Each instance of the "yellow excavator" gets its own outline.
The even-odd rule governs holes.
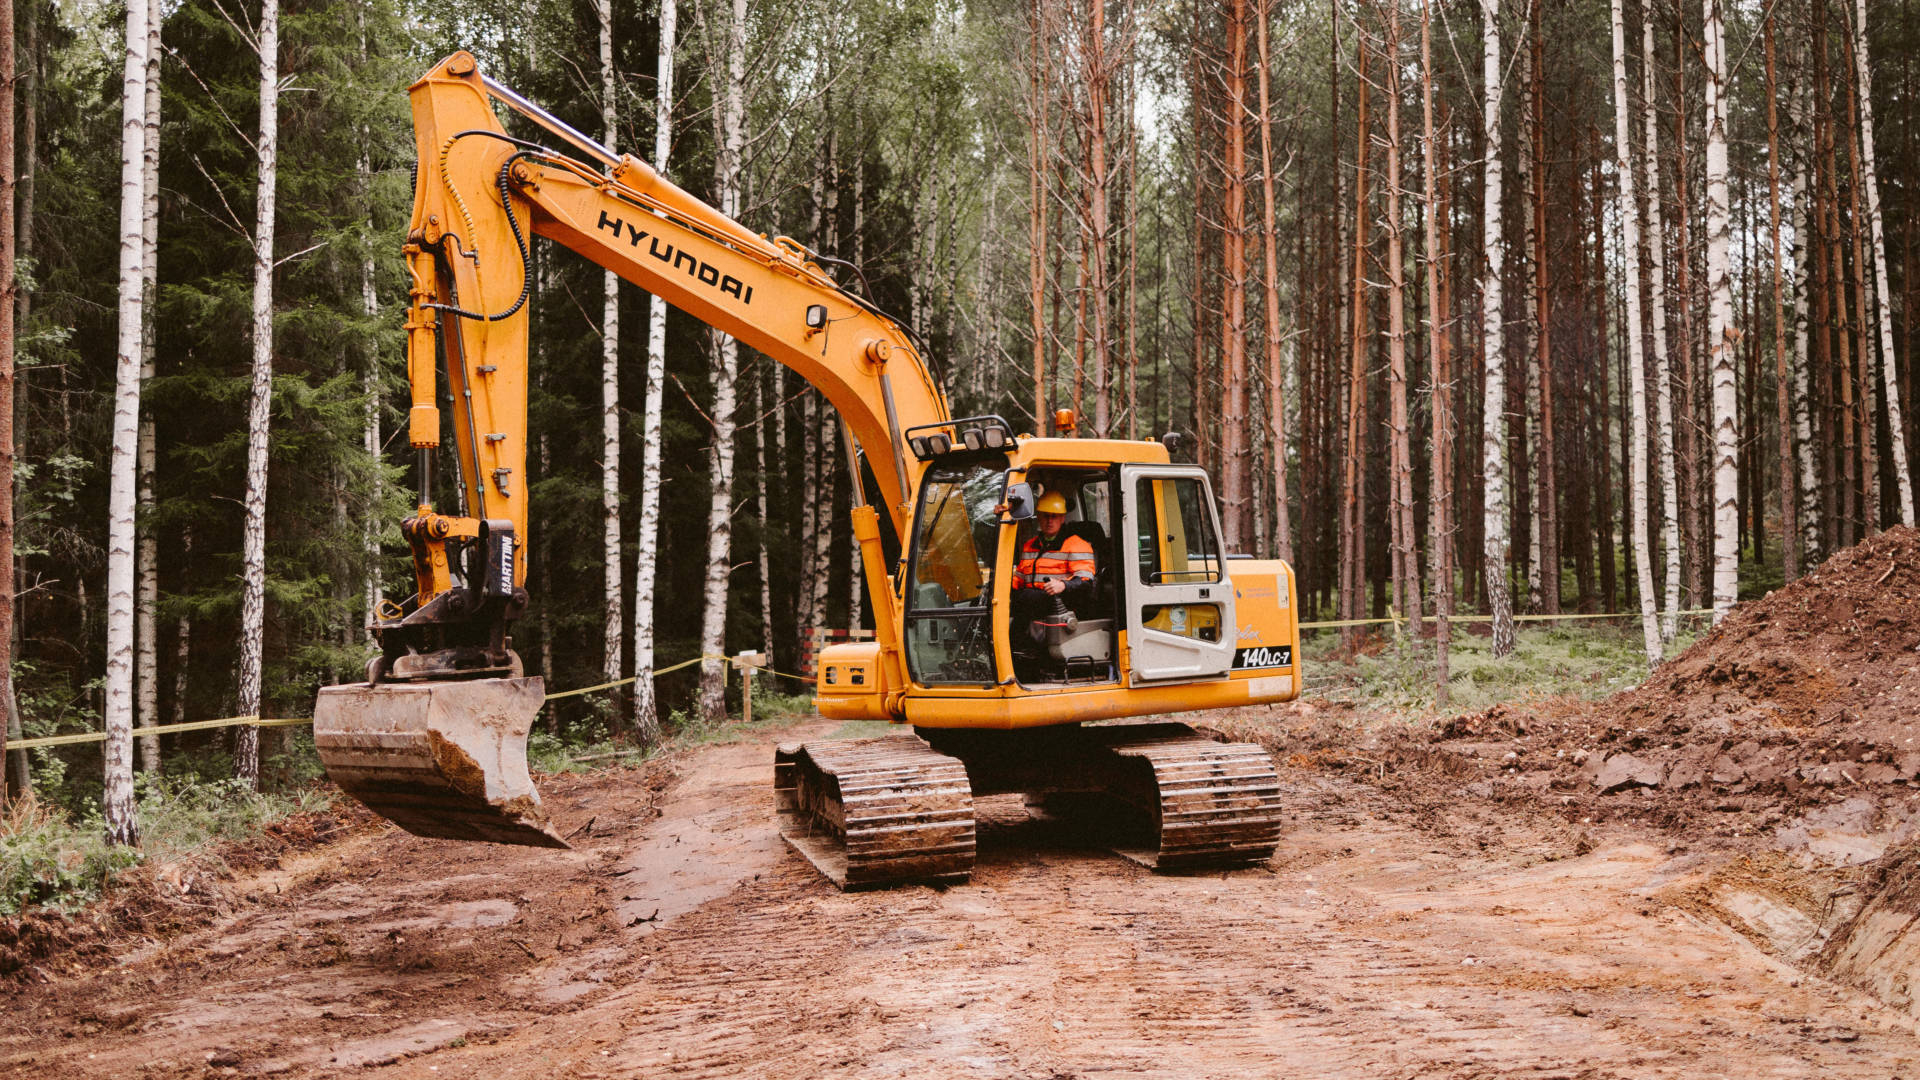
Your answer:
[[[1092,825],[1115,851],[1155,869],[1234,867],[1268,859],[1280,836],[1278,778],[1262,747],[1218,742],[1175,722],[1094,722],[1292,700],[1301,688],[1292,568],[1226,553],[1206,473],[1171,461],[1166,442],[1073,438],[1070,413],[1053,418],[1060,437],[1032,437],[996,416],[955,417],[911,335],[868,297],[837,284],[824,257],[785,237],[760,236],[674,185],[634,155],[616,154],[484,74],[464,51],[442,61],[410,88],[418,156],[412,226],[403,250],[412,281],[407,319],[411,446],[418,452],[419,509],[400,526],[414,555],[415,593],[400,605],[385,601],[371,629],[381,649],[360,683],[322,688],[315,708],[315,744],[332,779],[375,811],[420,836],[566,847],[545,817],[526,766],[526,738],[544,697],[542,679],[525,675],[508,633],[528,602],[527,358],[530,237],[545,236],[797,372],[839,411],[854,495],[852,523],[872,604],[875,640],[827,647],[816,660],[816,707],[824,717],[898,724],[889,736],[782,746],[775,757],[774,811],[790,845],[841,888],[966,880],[974,862],[976,796],[1023,793],[1032,812]],[[444,424],[436,399],[443,378],[459,481],[452,515],[436,511],[431,482]],[[501,121],[506,109],[531,121],[542,141],[512,137]],[[882,513],[901,544],[883,542]]]

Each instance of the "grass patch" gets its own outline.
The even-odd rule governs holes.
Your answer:
[[[135,775],[136,810],[140,843],[136,849],[107,843],[99,805],[100,782],[75,786],[62,757],[36,750],[35,787],[52,795],[45,802],[30,796],[0,807],[0,916],[13,916],[34,908],[72,913],[97,900],[118,874],[138,865],[208,858],[224,843],[244,839],[289,816],[328,809],[339,793],[319,782],[323,774],[309,729],[287,728],[269,743],[262,774],[274,782],[268,792],[254,792],[231,776],[231,759],[218,749],[168,755],[165,776]],[[666,721],[662,745],[645,750],[612,735],[610,715],[570,725],[562,735],[536,729],[528,740],[528,764],[535,773],[573,773],[637,762],[666,748],[738,741],[813,713],[812,695],[769,692],[756,692],[752,725],[733,719],[711,725],[697,720],[691,711],[675,711]]]
[[[118,873],[144,862],[160,862],[205,857],[220,843],[252,836],[269,824],[297,814],[323,810],[331,805],[336,793],[316,786],[275,793],[256,793],[235,779],[211,783],[141,774],[136,779],[136,817],[142,846],[135,848],[108,844],[97,806],[78,816],[29,796],[12,802],[0,816],[0,915],[15,915],[34,907],[73,912],[98,898]]]
[[[1638,621],[1629,617],[1614,620],[1559,624],[1519,624],[1514,651],[1505,658],[1493,657],[1491,637],[1462,633],[1457,626],[1449,652],[1449,714],[1478,712],[1499,703],[1560,696],[1600,698],[1631,687],[1646,679],[1648,668]],[[1348,660],[1337,632],[1325,632],[1302,642],[1307,695],[1413,716],[1435,715],[1435,646],[1432,638],[1373,639]],[[1705,628],[1704,620],[1684,620],[1677,638],[1668,648],[1669,657],[1688,646]]]

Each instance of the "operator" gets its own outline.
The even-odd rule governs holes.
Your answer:
[[[1053,597],[1060,597],[1070,608],[1093,589],[1095,578],[1095,553],[1091,544],[1079,535],[1063,535],[1067,511],[1066,497],[1058,491],[1049,491],[1040,498],[1036,507],[1039,530],[1023,544],[1014,568],[1012,601],[1011,605],[1015,627],[1023,627],[1054,610]]]

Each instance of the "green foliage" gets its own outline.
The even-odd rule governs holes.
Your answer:
[[[30,797],[12,802],[0,817],[0,915],[15,915],[32,906],[72,911],[97,898],[117,873],[143,862],[205,857],[217,843],[245,838],[288,815],[324,810],[334,796],[322,788],[306,787],[284,794],[255,793],[233,778],[210,782],[179,778],[156,778],[143,775],[136,778],[137,816],[141,845],[138,849],[108,844],[97,809],[76,816]]]
[[[138,850],[107,844],[101,822],[88,818],[76,824],[56,809],[28,798],[12,802],[0,819],[0,915],[15,915],[29,908],[44,906],[59,910],[73,910],[96,898],[115,874],[140,862]]]

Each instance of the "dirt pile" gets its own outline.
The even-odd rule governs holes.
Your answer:
[[[1598,702],[1560,701],[1507,705],[1445,722],[1426,739],[1427,747],[1467,761],[1450,763],[1450,771],[1469,780],[1473,795],[1551,797],[1584,812],[1635,809],[1636,815],[1682,823],[1703,799],[1714,811],[1774,815],[1864,794],[1905,796],[1920,777],[1920,608],[1920,530],[1898,527],[1835,556],[1803,579],[1736,608],[1718,628],[1657,670],[1640,686]]]

